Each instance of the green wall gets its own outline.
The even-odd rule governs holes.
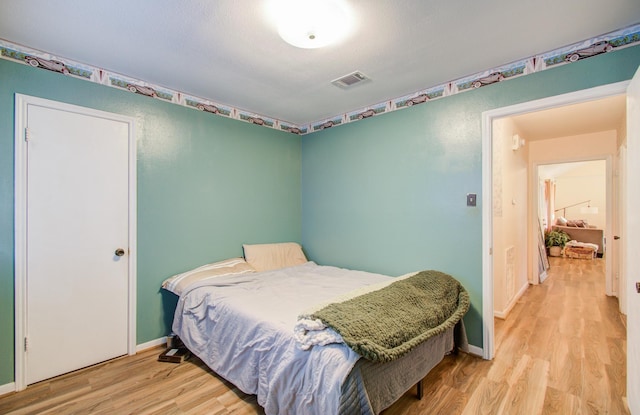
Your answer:
[[[303,137],[302,153],[303,243],[305,250],[316,262],[395,275],[423,269],[438,269],[456,276],[470,292],[472,308],[465,318],[470,343],[482,348],[482,209],[491,207],[484,206],[482,195],[481,113],[485,111],[523,102],[630,79],[640,64],[640,46],[635,46],[412,107]],[[478,207],[466,207],[466,193],[478,193]]]
[[[241,244],[277,241],[301,241],[309,258],[317,262],[396,275],[420,269],[439,269],[457,276],[471,293],[472,308],[465,320],[471,344],[482,347],[482,279],[481,236],[482,221],[481,114],[485,110],[629,79],[640,64],[640,45],[512,80],[302,137],[232,120],[0,59],[0,333],[0,350],[6,358],[0,360],[0,386],[13,381],[13,299],[13,157],[14,93],[21,93],[132,116],[137,120],[138,160],[138,221],[137,344],[167,335],[176,298],[158,289],[165,277],[203,263],[241,254]],[[465,207],[465,194],[478,193],[478,208]]]
[[[137,139],[138,213],[137,344],[150,341],[168,334],[177,297],[160,289],[161,282],[169,276],[201,264],[242,254],[241,243],[261,243],[275,241],[301,241],[301,140],[298,136],[221,117],[55,73],[0,59],[0,334],[0,347],[3,357],[0,361],[0,385],[13,382],[14,364],[14,288],[13,209],[14,93],[25,94],[136,117]]]

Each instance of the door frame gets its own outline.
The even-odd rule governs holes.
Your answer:
[[[545,165],[583,162],[594,161],[605,161],[605,207],[606,211],[605,220],[605,230],[604,234],[605,244],[603,248],[603,253],[608,251],[609,255],[605,258],[605,292],[606,296],[619,296],[614,283],[613,266],[614,259],[613,255],[617,255],[613,247],[613,207],[614,203],[613,166],[613,156],[605,154],[601,155],[560,158],[552,160],[532,162],[530,176],[530,186],[533,187],[539,180],[539,167]],[[529,236],[529,255],[532,260],[528,270],[529,274],[529,282],[534,285],[542,283],[537,275],[537,267],[536,256],[538,252],[537,247],[537,234],[535,238]],[[530,210],[530,221],[538,227],[537,212],[539,200],[539,196],[538,192],[529,193],[531,197]]]
[[[15,155],[14,224],[15,249],[14,294],[14,316],[15,320],[14,337],[15,342],[14,379],[16,392],[26,388],[26,354],[24,348],[27,325],[27,294],[26,290],[27,264],[27,139],[27,112],[30,105],[48,108],[126,123],[128,127],[128,211],[129,221],[128,236],[129,252],[128,275],[128,330],[127,353],[134,356],[136,349],[136,311],[137,251],[136,238],[137,232],[136,151],[135,122],[134,118],[98,110],[16,93],[15,98]]]
[[[493,203],[492,190],[493,176],[492,167],[493,159],[492,155],[493,143],[493,120],[506,117],[594,100],[616,95],[625,94],[630,81],[620,82],[549,97],[486,111],[482,113],[482,192],[483,196],[482,225],[482,289],[483,305],[482,309],[483,331],[483,358],[489,360],[494,357],[495,349],[494,329],[493,272],[493,230],[492,209]]]

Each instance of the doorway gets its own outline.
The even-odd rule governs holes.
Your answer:
[[[584,245],[595,250],[594,255],[606,261],[604,231],[607,227],[607,195],[610,194],[607,170],[607,159],[601,160],[576,161],[560,163],[538,165],[537,174],[538,191],[537,195],[538,205],[538,216],[541,220],[541,227],[547,231],[558,229],[568,234],[570,239],[592,245]]]
[[[483,139],[482,143],[483,165],[483,205],[493,207],[493,126],[494,120],[529,113],[600,99],[617,95],[624,95],[629,82],[618,83],[529,102],[485,112],[482,116]],[[494,261],[494,229],[493,210],[486,207],[483,211],[483,335],[483,358],[492,359],[494,355]],[[529,218],[527,228],[528,242],[527,268],[530,278],[534,268],[537,276],[537,253],[538,235],[532,231],[539,221],[532,212],[537,212],[537,198],[531,198],[528,203]],[[529,188],[536,188],[535,179],[537,175],[531,173],[534,166],[529,163]]]
[[[15,224],[16,256],[15,287],[16,351],[15,368],[16,390],[22,390],[29,384],[126,354],[135,352],[135,173],[135,147],[134,122],[131,118],[33,97],[16,94],[16,195]]]

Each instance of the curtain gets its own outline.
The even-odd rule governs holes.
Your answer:
[[[544,196],[545,202],[544,204],[546,209],[545,214],[545,218],[546,230],[550,230],[555,222],[555,207],[556,185],[555,181],[548,179],[544,183]]]

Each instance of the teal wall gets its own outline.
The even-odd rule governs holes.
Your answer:
[[[523,102],[630,79],[640,64],[640,46],[635,46],[427,103],[303,137],[302,153],[303,243],[306,253],[317,262],[393,275],[424,269],[438,269],[456,276],[470,292],[472,308],[465,318],[470,344],[482,347],[482,209],[491,207],[484,206],[482,195],[481,113],[485,111]],[[466,193],[478,193],[478,207],[466,207]]]
[[[396,275],[419,269],[439,269],[457,276],[471,293],[472,309],[465,319],[471,344],[482,347],[481,172],[481,113],[489,109],[629,79],[640,64],[640,45],[405,109],[301,137],[196,111],[160,101],[0,59],[0,333],[0,350],[6,358],[0,360],[0,386],[13,381],[13,328],[13,154],[14,96],[16,92],[132,116],[137,120],[138,162],[138,281],[137,343],[143,343],[167,334],[176,297],[158,289],[165,277],[206,262],[241,255],[241,244],[277,241],[301,241],[309,258],[321,263]],[[478,208],[465,207],[465,194],[478,193]]]
[[[166,277],[201,264],[242,254],[241,243],[261,243],[275,241],[301,241],[301,137],[221,117],[51,72],[0,59],[0,334],[0,352],[0,385],[13,382],[14,270],[13,228],[14,132],[14,93],[25,94],[136,117],[137,132],[138,220],[137,344],[165,336],[170,328],[176,297],[160,290],[160,284]]]

